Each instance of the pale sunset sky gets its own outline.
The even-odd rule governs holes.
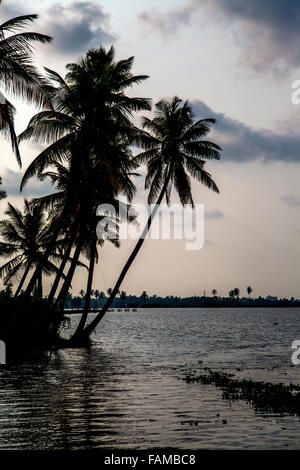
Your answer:
[[[183,296],[209,294],[214,287],[220,295],[227,295],[230,289],[239,287],[242,295],[246,295],[246,287],[251,284],[254,296],[300,297],[300,106],[292,102],[292,82],[300,79],[300,5],[298,0],[106,0],[43,0],[36,2],[25,0],[3,0],[0,9],[1,22],[18,15],[38,13],[40,18],[28,29],[53,36],[53,43],[37,47],[35,57],[38,64],[55,70],[64,76],[65,64],[75,61],[92,47],[115,45],[117,60],[135,56],[133,73],[149,75],[149,79],[129,92],[137,96],[150,97],[155,104],[160,98],[177,96],[190,101],[198,118],[216,117],[217,122],[208,138],[222,147],[222,161],[207,162],[207,168],[220,188],[220,194],[215,194],[197,183],[193,184],[195,203],[205,204],[205,245],[200,251],[186,251],[182,240],[146,240],[122,286],[122,290],[139,295],[144,289],[150,294]],[[30,180],[23,194],[19,193],[21,174],[43,146],[33,143],[21,143],[23,169],[19,170],[9,143],[0,134],[0,174],[9,197],[0,203],[1,218],[8,201],[22,207],[24,197],[35,197],[51,191],[51,184]],[[105,290],[112,287],[135,242],[126,240],[118,250],[106,243],[100,254],[100,259],[95,271],[94,289]],[[18,133],[23,130],[36,110],[21,102],[14,102],[18,110],[16,128]],[[79,270],[73,282],[72,290],[75,294],[86,287],[86,272]],[[146,201],[142,176],[138,181],[137,203]]]

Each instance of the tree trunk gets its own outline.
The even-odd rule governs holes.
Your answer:
[[[96,246],[97,240],[95,239],[92,246],[91,250],[89,268],[89,272],[87,284],[87,288],[85,297],[85,301],[84,308],[80,321],[76,330],[74,334],[71,339],[71,341],[72,341],[78,337],[80,337],[80,335],[84,328],[87,319],[90,306],[90,302],[92,287],[93,278],[95,262],[96,252]]]
[[[81,235],[77,245],[75,251],[68,273],[65,280],[58,297],[57,298],[54,305],[58,307],[64,308],[64,306],[69,289],[71,284],[76,267],[80,254],[83,244],[83,235]]]
[[[14,295],[14,297],[17,297],[22,288],[22,287],[27,276],[31,266],[31,264],[28,264],[23,275],[18,287]]]
[[[68,245],[62,261],[58,271],[55,278],[54,282],[49,294],[47,301],[47,303],[51,304],[52,303],[59,283],[63,273],[65,267],[68,260],[69,259],[71,250],[75,239],[75,229],[68,244]]]
[[[140,249],[143,244],[147,234],[150,228],[152,221],[165,194],[172,172],[172,168],[169,168],[167,176],[160,195],[149,217],[141,236],[123,268],[110,296],[102,309],[91,323],[85,328],[81,334],[81,339],[86,340],[99,323],[111,305],[114,299],[117,294],[123,280]]]
[[[37,282],[37,295],[40,300],[41,300],[43,295],[42,282],[42,272],[41,272],[38,277]]]
[[[51,252],[63,225],[63,223],[65,212],[65,208],[60,218],[54,231],[49,244],[43,255],[42,259],[39,261],[31,279],[27,287],[25,292],[24,299],[28,298],[32,292],[40,274],[42,272],[43,266],[45,262],[48,258]]]

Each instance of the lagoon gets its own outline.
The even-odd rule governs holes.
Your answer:
[[[182,381],[186,375],[197,373],[204,367],[231,372],[237,376],[272,382],[300,383],[300,367],[292,363],[292,343],[300,338],[300,309],[180,309],[139,309],[135,312],[108,312],[92,337],[93,343],[91,349],[65,349],[50,353],[41,361],[35,361],[0,367],[0,449],[52,450],[95,449],[99,448],[138,449],[171,447],[181,449],[300,449],[299,417],[256,411],[246,402],[228,402],[222,399],[222,392],[213,386]],[[80,316],[71,315],[71,330],[75,327]],[[66,329],[64,335],[71,334]]]

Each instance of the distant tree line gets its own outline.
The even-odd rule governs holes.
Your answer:
[[[189,308],[198,307],[269,307],[281,306],[294,307],[300,306],[300,299],[289,299],[285,298],[273,300],[259,296],[258,298],[251,298],[250,296],[253,290],[249,285],[246,290],[248,297],[240,297],[240,288],[235,288],[230,291],[228,297],[222,297],[217,295],[218,293],[216,289],[212,289],[212,296],[196,296],[182,297],[170,295],[164,297],[153,294],[149,295],[145,290],[139,295],[128,294],[126,291],[119,291],[112,305],[113,308],[140,307],[148,308],[173,307]],[[84,308],[85,291],[81,290],[78,295],[68,294],[65,307],[67,309],[80,309]],[[111,292],[110,287],[106,292],[97,290],[92,290],[91,297],[91,308],[101,308],[105,303]]]

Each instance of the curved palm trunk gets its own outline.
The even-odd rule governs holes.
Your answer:
[[[28,298],[32,292],[37,281],[42,271],[44,263],[48,258],[50,254],[53,249],[54,245],[61,230],[63,225],[64,216],[66,211],[66,209],[65,208],[60,218],[54,231],[48,246],[46,249],[42,258],[39,262],[27,287],[25,292],[24,299]]]
[[[76,247],[72,262],[65,280],[61,290],[54,304],[55,306],[63,308],[65,303],[68,292],[71,284],[76,267],[79,259],[80,254],[83,244],[83,236],[81,236],[77,246]]]
[[[42,299],[43,294],[42,283],[42,272],[41,272],[38,277],[37,282],[37,294],[39,299]]]
[[[91,255],[89,267],[89,272],[87,284],[87,288],[85,297],[85,301],[84,308],[80,321],[76,330],[74,334],[71,339],[72,342],[76,337],[80,337],[80,335],[83,330],[86,323],[87,318],[90,306],[90,303],[92,287],[93,278],[95,262],[96,252],[96,240],[95,240],[92,247],[91,251]]]
[[[150,215],[140,238],[122,270],[120,275],[114,287],[110,296],[102,309],[92,322],[85,328],[81,334],[81,337],[83,340],[89,337],[89,336],[99,323],[111,305],[120,288],[121,284],[134,260],[143,244],[147,234],[149,230],[153,219],[164,196],[166,192],[171,175],[172,171],[172,167],[169,170],[164,184],[160,195]]]
[[[22,288],[26,278],[29,272],[31,266],[32,265],[28,264],[22,277],[18,287],[14,295],[14,297],[17,297],[20,292]]]
[[[68,245],[64,256],[58,271],[48,297],[47,301],[49,304],[53,302],[54,297],[59,283],[63,273],[65,267],[68,260],[70,256],[71,251],[75,238],[75,229],[72,235]]]

